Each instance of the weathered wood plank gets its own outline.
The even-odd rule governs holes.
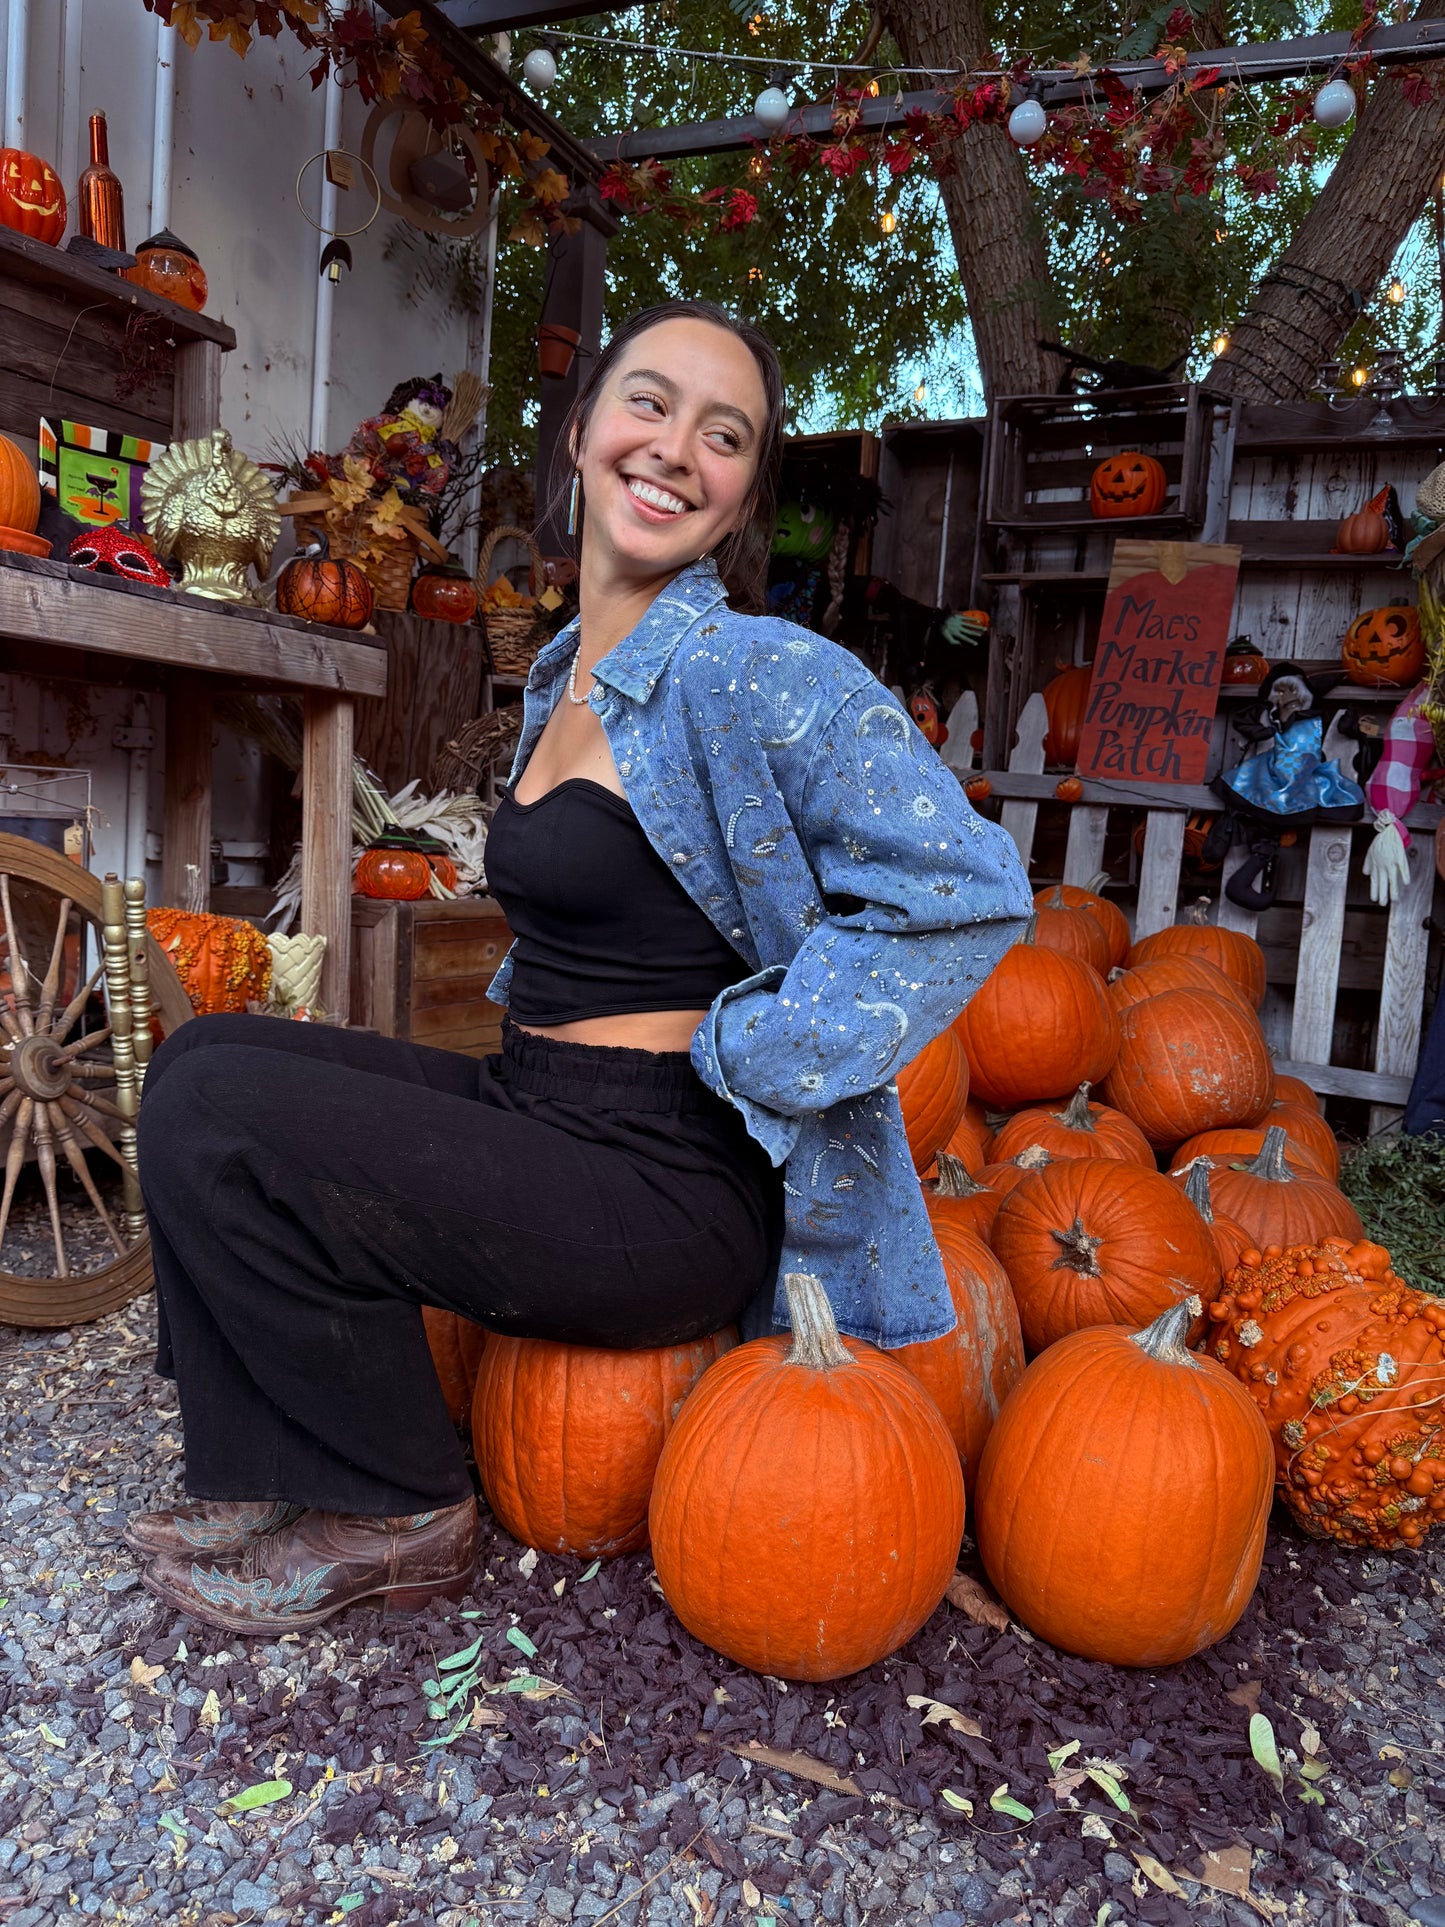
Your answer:
[[[1087,885],[1102,869],[1108,822],[1108,808],[1101,806],[1075,805],[1071,814],[1063,872],[1063,882],[1080,887]]]
[[[1403,1106],[1409,1094],[1411,1078],[1275,1056],[1276,1073],[1300,1078],[1319,1094],[1362,1098],[1397,1109]]]
[[[212,730],[213,688],[208,678],[183,671],[172,676],[166,690],[162,904],[203,910],[209,907],[213,743]]]
[[[302,784],[303,788],[301,929],[328,939],[320,992],[322,1007],[337,1020],[348,1010],[350,988],[353,704],[349,695],[308,689],[304,703]]]
[[[125,315],[126,310],[154,316],[167,324],[167,331],[174,340],[209,339],[227,350],[236,346],[235,332],[225,323],[203,314],[196,314],[119,277],[113,271],[95,267],[64,250],[26,237],[7,227],[0,227],[0,277],[42,286],[76,307],[102,305]]]
[[[1389,911],[1383,972],[1380,984],[1380,1010],[1373,1069],[1385,1075],[1413,1076],[1419,1054],[1429,936],[1428,919],[1436,876],[1431,842],[1416,836],[1409,851],[1409,878]],[[1371,1112],[1370,1131],[1384,1129],[1394,1117],[1378,1107],[1380,1115]]]
[[[1042,773],[1045,761],[1043,739],[1048,727],[1047,711],[1042,693],[1034,692],[1019,715],[1017,743],[1010,760],[1010,770],[1022,773]],[[1006,801],[1000,815],[1001,825],[1014,840],[1025,868],[1029,867],[1037,816],[1037,804],[1030,801]]]
[[[1176,920],[1179,890],[1179,876],[1186,819],[1178,810],[1151,810],[1146,819],[1144,850],[1140,866],[1135,931],[1136,941],[1166,927]]]
[[[1219,795],[1204,785],[1131,783],[1083,778],[1083,804],[1122,805],[1148,809],[1175,809],[1187,814],[1201,810],[1218,810],[1221,806]],[[1056,774],[1034,774],[1011,767],[1007,769],[986,768],[985,772],[998,798],[1036,801],[1052,799],[1059,779]],[[1445,815],[1445,805],[1420,802],[1406,819],[1409,828],[1431,831]]]
[[[375,623],[386,648],[388,671],[385,702],[364,704],[358,713],[357,750],[391,793],[415,777],[428,789],[433,760],[443,745],[480,711],[485,647],[478,627],[425,620],[414,614],[381,613]]]
[[[186,440],[208,436],[221,422],[222,348],[216,341],[197,340],[180,344],[176,350],[172,426],[172,440]]]
[[[1290,1046],[1292,1058],[1327,1065],[1332,1057],[1334,1016],[1345,908],[1345,893],[1350,854],[1349,828],[1319,826],[1311,834]]]

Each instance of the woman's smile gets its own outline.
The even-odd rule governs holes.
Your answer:
[[[663,486],[631,474],[624,474],[622,478],[626,492],[644,520],[656,523],[674,521],[692,510],[694,505]]]

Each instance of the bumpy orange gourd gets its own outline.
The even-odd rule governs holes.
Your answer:
[[[794,1337],[765,1338],[740,1346],[704,1375],[662,1450],[650,1510],[652,1553],[665,1598],[685,1627],[703,1642],[755,1672],[816,1681],[845,1677],[889,1655],[911,1637],[937,1607],[956,1563],[964,1522],[964,1485],[956,1446],[929,1392],[890,1354],[838,1334],[821,1284],[804,1274],[785,1278]]]
[[[1270,1441],[1248,1396],[1215,1361],[1189,1353],[1184,1338],[1199,1301],[1185,1299],[1137,1334],[1118,1326],[1099,1326],[1067,1336],[1036,1359],[1004,1406],[983,1450],[972,1528],[989,1578],[1018,1620],[1049,1643],[1092,1660],[1139,1667],[1177,1663],[1221,1639],[1240,1618],[1258,1580],[1272,1493]]]
[[[706,1369],[738,1344],[732,1328],[706,1338],[657,1349],[612,1350],[489,1334],[477,1374],[472,1410],[473,1448],[486,1499],[498,1521],[515,1539],[545,1551],[608,1558],[646,1545],[648,1506],[659,1455],[690,1393]]]
[[[1216,1244],[1196,1208],[1169,1178],[1133,1165],[1095,1159],[1062,1160],[1024,1176],[1001,1204],[989,1239],[1012,1284],[1029,1353],[1037,1353],[1072,1332],[1094,1324],[1121,1324],[1132,1331],[1190,1293],[1213,1293],[1220,1274]]]
[[[24,450],[9,437],[0,434],[0,527],[33,535],[38,522],[40,507],[40,489],[36,469]]]
[[[1081,1082],[1096,1083],[1112,1065],[1119,1045],[1118,1024],[1099,975],[1089,964],[1034,943],[1031,931],[1005,954],[955,1022],[969,1062],[971,1089],[989,1106],[1008,1111],[1076,1089]]]
[[[243,1013],[251,1001],[264,1002],[270,990],[272,959],[265,935],[247,920],[163,907],[147,911],[147,927],[176,969],[194,1010],[199,1014]]]
[[[1311,1243],[1327,1237],[1363,1238],[1363,1225],[1353,1205],[1337,1187],[1319,1173],[1286,1161],[1286,1133],[1281,1126],[1268,1127],[1261,1149],[1253,1159],[1216,1166],[1210,1185],[1216,1210],[1239,1224],[1258,1248]]]
[[[1179,1184],[1208,1227],[1215,1245],[1222,1275],[1231,1270],[1252,1247],[1252,1241],[1241,1226],[1214,1212],[1210,1175],[1215,1165],[1209,1156],[1201,1154],[1170,1172],[1171,1179]]]
[[[983,1444],[1003,1402],[1023,1373],[1025,1360],[1018,1310],[1007,1274],[981,1238],[934,1220],[934,1231],[958,1322],[954,1330],[935,1340],[897,1348],[889,1354],[918,1378],[933,1396],[957,1448],[967,1493],[972,1493]]]
[[[937,1180],[922,1187],[925,1204],[937,1235],[941,1225],[947,1225],[987,1241],[998,1209],[1006,1192],[1003,1188],[990,1185],[971,1173],[962,1160],[949,1152],[939,1154]]]
[[[1170,1147],[1202,1131],[1243,1123],[1258,1112],[1272,1087],[1273,1068],[1256,1020],[1236,1004],[1206,992],[1179,989],[1145,1000],[1126,1011],[1120,1023],[1120,1048],[1102,1089],[1107,1102],[1131,1118],[1154,1147]]]
[[[426,1337],[441,1390],[453,1423],[457,1426],[469,1421],[477,1373],[488,1335],[482,1327],[455,1313],[434,1306],[422,1306],[422,1312]]]
[[[1257,942],[1247,934],[1207,923],[1207,899],[1191,907],[1178,922],[1137,941],[1131,948],[1127,960],[1130,967],[1162,956],[1182,954],[1205,959],[1239,984],[1256,1010],[1262,1002],[1266,985],[1265,955]]]
[[[1257,1250],[1226,1277],[1219,1298],[1209,1306],[1208,1355],[1224,1364],[1255,1399],[1273,1440],[1277,1490],[1305,1532],[1352,1546],[1415,1549],[1445,1514],[1445,1405],[1439,1394],[1445,1374],[1445,1302],[1409,1289],[1392,1269],[1388,1250],[1366,1241],[1331,1238],[1261,1255]]]
[[[1087,911],[1103,928],[1108,942],[1111,967],[1121,963],[1129,948],[1131,939],[1128,921],[1123,912],[1095,888],[1064,884],[1036,892],[1034,902],[1036,909],[1053,900],[1056,892],[1066,906]],[[1105,881],[1102,875],[1095,883]]]
[[[1108,979],[1107,988],[1111,1003],[1121,1019],[1126,1010],[1150,997],[1181,989],[1205,990],[1234,1002],[1253,1017],[1255,1008],[1239,984],[1204,958],[1175,954],[1159,956],[1132,967],[1113,971]]]
[[[969,1089],[969,1066],[959,1037],[951,1026],[937,1035],[898,1073],[897,1084],[914,1170],[921,1174],[932,1167],[937,1151],[948,1146],[965,1110]]]
[[[1111,518],[1155,515],[1164,507],[1167,491],[1167,476],[1162,464],[1153,456],[1137,451],[1126,451],[1107,457],[1095,467],[1091,481],[1090,498],[1091,513],[1096,517]]]
[[[1110,944],[1102,924],[1086,910],[1068,905],[1060,887],[1046,895],[1042,906],[1035,900],[1034,937],[1035,943],[1088,963],[1102,978],[1110,968]]]
[[[1002,1162],[1032,1144],[1040,1144],[1055,1158],[1093,1157],[1134,1163],[1154,1171],[1155,1157],[1140,1129],[1121,1112],[1089,1101],[1089,1086],[1083,1083],[1065,1108],[1059,1110],[1025,1109],[1003,1124],[994,1135],[994,1159]]]

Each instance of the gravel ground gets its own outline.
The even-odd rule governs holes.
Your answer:
[[[1259,1593],[1236,1633],[1199,1660],[1153,1675],[1080,1662],[984,1617],[964,1587],[896,1659],[833,1687],[803,1687],[748,1675],[692,1642],[665,1610],[645,1555],[588,1574],[574,1562],[525,1554],[484,1516],[484,1558],[470,1599],[418,1620],[388,1623],[360,1608],[307,1637],[245,1642],[178,1617],[146,1594],[118,1531],[126,1515],[180,1493],[181,1442],[171,1387],[149,1373],[154,1318],[148,1299],[99,1323],[49,1335],[0,1328],[0,1927],[86,1920],[206,1923],[608,1923],[684,1927],[765,1921],[898,1924],[1264,1921],[1445,1925],[1445,1775],[1440,1772],[1445,1691],[1441,1550],[1385,1560],[1320,1548],[1277,1521]],[[487,1691],[471,1728],[432,1751],[424,1683],[477,1636]],[[1282,1794],[1250,1756],[1253,1711],[1271,1720],[1284,1770]],[[279,1777],[293,1790],[273,1804],[240,1812],[227,1797]],[[791,1762],[744,1756],[757,1743]]]

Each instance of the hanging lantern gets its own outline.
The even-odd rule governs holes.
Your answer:
[[[1008,122],[1008,134],[1019,146],[1032,146],[1042,138],[1047,126],[1047,116],[1041,103],[1036,100],[1025,99],[1011,111]]]
[[[553,53],[546,47],[539,47],[530,51],[525,57],[523,63],[523,74],[528,85],[540,91],[547,91],[557,80],[557,65]]]
[[[1319,125],[1328,128],[1337,128],[1345,125],[1353,118],[1356,110],[1355,90],[1344,79],[1335,79],[1326,83],[1316,95],[1313,106],[1313,117]]]
[[[791,108],[787,95],[781,87],[769,86],[760,92],[754,103],[754,114],[761,125],[771,134],[781,128],[788,118]]]

